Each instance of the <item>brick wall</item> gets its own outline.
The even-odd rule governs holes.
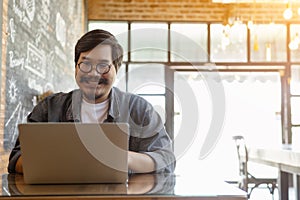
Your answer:
[[[88,19],[93,20],[134,20],[159,21],[181,21],[222,22],[226,16],[236,15],[244,21],[248,21],[251,17],[253,21],[258,23],[268,23],[272,21],[279,23],[286,22],[283,18],[283,12],[286,7],[286,4],[280,3],[265,4],[261,3],[251,4],[247,3],[231,4],[227,4],[213,3],[209,0],[169,0],[165,1],[155,0],[97,0],[87,0],[88,14]],[[300,2],[296,2],[291,5],[295,16],[289,21],[299,22],[300,18],[297,14],[297,10],[300,6]]]
[[[4,143],[3,139],[4,137],[4,127],[5,107],[5,89],[6,79],[3,77],[6,77],[6,72],[5,67],[1,67],[1,82],[0,93],[1,91],[0,98],[1,96],[0,103],[0,174],[7,172],[7,164],[9,153],[10,152],[5,151],[3,147]],[[1,53],[2,63],[6,63],[6,51],[4,50],[7,45],[7,34],[5,30],[7,30],[7,23],[8,19],[7,16],[8,4],[8,0],[3,0],[2,24],[2,51]]]

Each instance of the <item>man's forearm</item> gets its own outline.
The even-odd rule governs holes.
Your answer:
[[[150,156],[146,154],[129,151],[128,154],[128,165],[129,169],[136,173],[147,173],[155,171],[155,163],[153,159]]]

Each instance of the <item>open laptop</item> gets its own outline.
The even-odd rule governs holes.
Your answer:
[[[129,125],[125,123],[111,123],[95,124],[73,123],[27,123],[18,125],[23,165],[24,181],[29,184],[51,184],[80,183],[126,183],[128,176],[128,155]]]

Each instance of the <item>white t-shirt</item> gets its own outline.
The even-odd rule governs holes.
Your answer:
[[[83,99],[81,107],[81,119],[83,123],[102,123],[107,118],[107,114],[109,105],[109,101],[108,99],[105,101],[101,103],[96,104],[92,104],[87,102]]]

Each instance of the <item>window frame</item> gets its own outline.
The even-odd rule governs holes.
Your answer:
[[[184,67],[192,63],[179,62],[171,61],[171,56],[170,52],[171,48],[170,44],[171,42],[170,35],[171,24],[179,22],[163,21],[136,21],[118,20],[119,22],[128,23],[128,46],[127,59],[124,63],[126,70],[125,69],[127,75],[129,64],[136,64],[151,63],[163,64],[165,67],[165,84],[167,89],[165,94],[157,94],[158,96],[165,95],[165,102],[166,116],[166,128],[172,139],[174,134],[173,129],[174,122],[173,118],[174,114],[174,101],[172,92],[174,77],[173,70],[185,71],[196,70],[207,71],[212,70],[207,67],[212,62],[209,54],[207,62],[193,62],[192,64],[201,67],[197,68],[188,68]],[[291,38],[290,33],[290,23],[279,23],[286,26],[286,60],[279,62],[269,61],[255,62],[251,61],[251,34],[249,29],[247,29],[247,48],[247,57],[246,62],[214,62],[215,70],[232,72],[237,71],[242,71],[251,72],[262,71],[266,72],[271,71],[278,71],[281,75],[281,90],[282,92],[281,101],[282,143],[284,144],[288,144],[292,143],[292,128],[300,126],[300,124],[291,124],[291,108],[290,103],[291,99],[294,95],[291,94],[289,82],[291,78],[291,65],[300,65],[300,62],[291,62],[291,52],[288,46],[288,44]],[[136,22],[151,23],[167,23],[168,29],[168,57],[166,62],[138,61],[133,62],[130,55],[131,45],[131,37],[130,33],[131,29],[131,24]],[[211,52],[211,24],[219,23],[221,22],[180,22],[189,24],[194,23],[200,23],[207,24],[207,52]],[[126,75],[126,90],[128,90],[128,78]],[[92,21],[109,22],[109,20],[90,20]],[[152,94],[142,94],[145,95],[154,95]],[[292,24],[300,25],[296,23]]]

